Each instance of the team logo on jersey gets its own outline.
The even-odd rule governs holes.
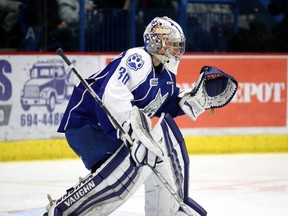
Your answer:
[[[168,97],[168,93],[166,93],[166,94],[162,96],[161,91],[160,89],[159,89],[155,98],[155,99],[150,102],[142,111],[150,117],[153,117],[164,102],[167,98]]]
[[[142,56],[136,53],[132,54],[134,55],[129,56],[126,63],[129,68],[136,71],[137,70],[141,68],[144,64],[144,61],[142,60]]]

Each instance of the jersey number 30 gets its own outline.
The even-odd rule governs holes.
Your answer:
[[[119,71],[119,75],[118,80],[122,80],[120,81],[124,84],[128,83],[127,82],[130,78],[129,74],[127,73],[126,68],[122,67],[120,67]]]

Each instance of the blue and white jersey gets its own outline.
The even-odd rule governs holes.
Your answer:
[[[131,107],[135,105],[150,117],[159,116],[163,112],[168,113],[173,117],[184,114],[179,105],[179,99],[178,95],[180,90],[176,85],[176,73],[179,62],[172,62],[171,65],[161,65],[161,68],[156,71],[153,65],[151,56],[143,48],[139,47],[130,49],[122,53],[114,59],[102,70],[86,79],[89,84],[98,95],[102,101],[104,105],[121,125],[130,118]],[[117,139],[116,135],[116,131],[106,114],[84,86],[80,82],[74,89],[66,110],[57,132],[63,132],[67,129],[72,128],[77,128],[87,124],[93,125],[100,124],[107,135],[113,139]]]

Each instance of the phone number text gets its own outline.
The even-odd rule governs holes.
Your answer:
[[[22,114],[21,117],[20,121],[20,125],[24,127],[24,126],[28,126],[47,125],[59,125],[63,116],[63,113],[46,113],[42,115],[34,114]]]

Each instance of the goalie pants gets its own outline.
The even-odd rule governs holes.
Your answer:
[[[122,142],[117,141],[113,140],[106,136],[101,126],[95,125],[88,125],[88,124],[79,128],[75,128],[69,129],[65,131],[65,135],[69,145],[73,150],[82,160],[85,166],[89,170],[94,170],[99,167],[102,163],[115,153],[117,149],[121,146]]]

